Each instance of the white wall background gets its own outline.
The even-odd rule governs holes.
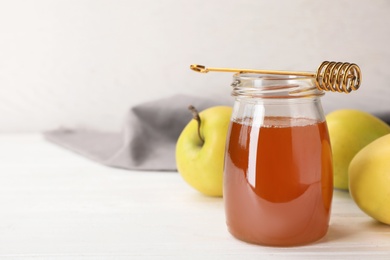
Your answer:
[[[384,0],[277,0],[273,1],[259,0],[198,0],[194,1],[168,0],[0,0],[0,132],[42,131],[59,127],[77,127],[107,130],[119,130],[129,107],[139,103],[180,93],[217,97],[229,97],[231,75],[222,73],[198,74],[189,70],[189,64],[198,63],[210,66],[314,71],[323,60],[349,61],[357,63],[363,71],[363,83],[360,90],[351,94],[328,93],[322,100],[326,111],[347,107],[358,108],[373,112],[390,111],[390,1]]]

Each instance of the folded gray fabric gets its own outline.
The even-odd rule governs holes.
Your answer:
[[[121,132],[115,133],[101,132],[88,130],[68,129],[61,129],[45,132],[44,135],[48,140],[69,149],[93,160],[108,166],[137,170],[147,170],[170,171],[176,170],[175,155],[175,148],[176,142],[181,132],[185,126],[191,119],[192,115],[187,109],[189,105],[194,105],[199,111],[215,105],[233,105],[233,99],[228,98],[215,100],[183,95],[177,95],[171,97],[138,105],[130,109],[126,117],[124,127]],[[390,124],[390,113],[376,114],[386,122]]]
[[[373,114],[385,122],[390,125],[390,112],[383,112],[379,113]]]
[[[129,110],[124,127],[121,132],[115,133],[100,132],[87,130],[67,129],[61,129],[50,131],[44,133],[45,138],[50,141],[67,148],[93,160],[108,166],[137,170],[148,170],[169,171],[176,170],[175,155],[175,148],[176,142],[181,132],[185,126],[191,120],[192,116],[191,112],[187,109],[189,105],[193,105],[200,111],[209,107],[217,105],[232,105],[234,100],[215,100],[183,95],[178,95],[142,104],[135,106]]]

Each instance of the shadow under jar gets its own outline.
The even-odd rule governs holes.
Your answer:
[[[235,237],[246,242],[271,246],[290,246],[307,244],[322,238],[328,230],[333,189],[331,149],[327,127],[320,99],[324,93],[316,88],[314,79],[307,77],[239,73],[234,75],[232,95],[236,98],[227,139],[224,173],[224,197],[226,220],[229,232]]]

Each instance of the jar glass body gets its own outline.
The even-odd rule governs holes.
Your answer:
[[[224,200],[227,226],[231,234],[237,238],[251,243],[274,246],[289,246],[306,244],[318,240],[326,234],[329,222],[333,188],[332,158],[328,132],[320,98],[323,93],[316,89],[313,79],[287,76],[273,76],[253,74],[236,74],[233,81],[235,102],[227,139],[224,173]]]

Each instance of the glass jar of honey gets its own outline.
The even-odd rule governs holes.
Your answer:
[[[227,139],[224,174],[224,197],[226,220],[229,232],[235,237],[246,242],[271,246],[290,246],[307,244],[322,238],[327,232],[329,223],[333,188],[331,150],[327,127],[320,99],[324,92],[316,88],[315,81],[312,77],[285,75],[272,75],[240,73],[234,75],[232,84],[233,88],[232,95],[236,98]]]

